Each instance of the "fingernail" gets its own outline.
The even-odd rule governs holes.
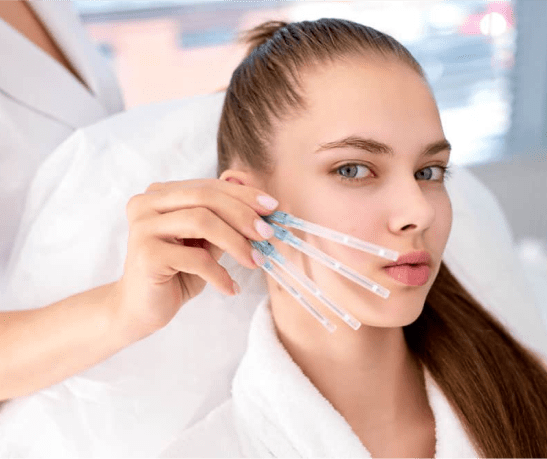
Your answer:
[[[276,209],[275,208],[279,205],[278,201],[273,198],[269,196],[263,195],[257,197],[257,200],[260,205],[270,210]]]
[[[259,250],[253,249],[251,254],[253,259],[253,260],[257,266],[261,266],[265,263],[265,259],[264,256],[258,251]]]
[[[268,239],[274,236],[274,229],[262,219],[256,219],[254,224],[257,231],[263,238]]]
[[[238,284],[236,283],[238,282],[233,281],[233,290],[236,295],[239,294],[240,294],[241,290]]]

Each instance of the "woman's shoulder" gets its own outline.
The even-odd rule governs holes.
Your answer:
[[[214,409],[204,418],[189,428],[181,432],[168,448],[161,453],[160,457],[168,458],[171,457],[221,457],[226,458],[235,457],[242,457],[233,414],[233,403],[231,398]]]

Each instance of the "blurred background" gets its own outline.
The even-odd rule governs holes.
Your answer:
[[[507,216],[519,251],[532,280],[537,273],[547,277],[547,107],[547,0],[438,0],[416,1],[409,0],[353,1],[220,1],[198,0],[148,1],[103,1],[74,1],[88,32],[102,53],[110,59],[119,79],[127,108],[153,102],[213,92],[226,86],[232,72],[244,56],[245,49],[236,43],[237,33],[269,19],[296,21],[332,17],[345,18],[371,26],[390,34],[407,46],[424,68],[435,93],[447,137],[453,146],[452,161],[468,167],[495,194]],[[539,282],[532,286],[540,298],[547,298],[547,291]]]
[[[513,1],[488,2],[484,0],[372,1],[321,2],[313,1],[273,1],[251,2],[192,0],[172,1],[75,1],[87,29],[103,53],[111,59],[116,69],[128,108],[151,102],[211,92],[227,85],[232,72],[244,56],[244,48],[236,44],[237,33],[268,19],[295,21],[325,17],[340,17],[364,23],[390,34],[407,46],[423,66],[434,89],[455,153],[454,161],[468,164],[489,162],[505,155],[505,138],[510,126],[512,93],[511,76],[515,63],[517,29]]]

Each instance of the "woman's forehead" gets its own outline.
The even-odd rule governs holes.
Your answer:
[[[395,61],[354,60],[347,62],[338,62],[320,67],[303,75],[302,82],[306,104],[306,109],[299,112],[288,122],[280,124],[278,134],[287,141],[316,144],[329,141],[335,138],[358,134],[396,144],[400,141],[408,143],[425,144],[444,138],[437,106],[427,84],[417,72],[406,64]]]
[[[427,84],[420,75],[406,64],[395,61],[363,61],[356,60],[348,62],[338,62],[322,67],[315,72],[310,72],[303,80],[303,87],[308,108],[311,113],[338,110],[337,115],[343,115],[340,109],[352,110],[361,113],[368,110],[394,115],[413,113],[417,110],[421,111],[430,110],[437,111],[434,99]]]

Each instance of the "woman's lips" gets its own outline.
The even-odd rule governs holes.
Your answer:
[[[421,286],[427,283],[430,273],[430,269],[428,265],[424,264],[414,266],[408,264],[400,265],[382,268],[393,278],[404,284],[412,286]]]

